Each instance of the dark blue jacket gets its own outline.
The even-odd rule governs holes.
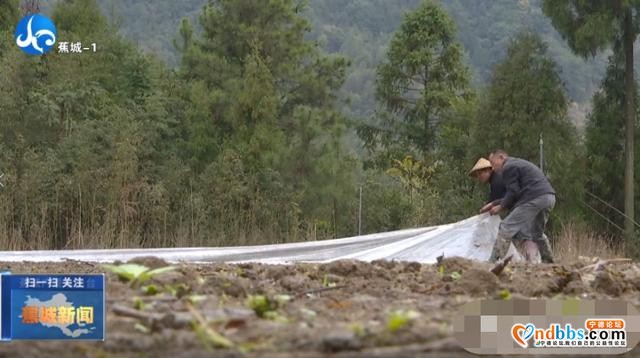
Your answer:
[[[501,203],[502,207],[507,209],[511,209],[538,197],[545,194],[555,194],[555,191],[542,171],[534,164],[525,160],[513,157],[508,157],[505,161],[502,170],[502,177],[507,190],[506,194]]]
[[[489,201],[495,205],[499,204],[506,193],[506,188],[501,174],[495,171],[493,171],[490,178],[490,188]]]

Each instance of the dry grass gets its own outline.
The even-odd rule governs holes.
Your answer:
[[[553,242],[553,247],[554,255],[559,261],[568,262],[576,262],[580,256],[605,258],[614,258],[625,257],[623,245],[611,237],[601,235],[581,225],[574,223],[569,223],[564,225],[560,233]]]

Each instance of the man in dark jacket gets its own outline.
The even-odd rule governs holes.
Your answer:
[[[501,222],[496,242],[490,260],[495,261],[502,259],[508,250],[509,244],[514,237],[525,240],[529,239],[536,243],[539,249],[542,261],[548,263],[553,262],[553,257],[548,239],[544,236],[544,231],[550,212],[556,204],[555,191],[542,171],[535,165],[525,160],[509,156],[504,150],[495,150],[489,157],[493,169],[501,174],[506,188],[506,194],[499,204],[491,207],[489,211],[493,216],[504,210],[511,210],[505,219]]]

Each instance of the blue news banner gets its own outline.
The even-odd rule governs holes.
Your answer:
[[[105,340],[105,276],[101,274],[84,275],[72,274],[12,274],[8,272],[0,272],[0,339],[5,340]]]

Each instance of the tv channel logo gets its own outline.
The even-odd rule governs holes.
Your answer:
[[[4,271],[0,275],[0,341],[23,340],[94,340],[103,341],[105,337],[106,311],[106,280],[104,274],[13,274]]]
[[[17,45],[24,52],[29,55],[43,55],[50,51],[55,45],[57,36],[57,30],[53,22],[45,16],[36,13],[23,17],[17,25],[14,37]]]

